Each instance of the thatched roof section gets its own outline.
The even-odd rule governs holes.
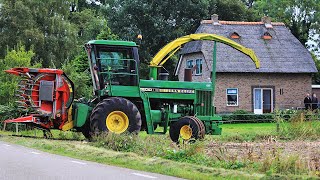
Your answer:
[[[245,55],[230,47],[220,43],[217,44],[217,72],[254,72],[277,73],[312,73],[317,72],[317,70],[310,54],[308,50],[300,43],[283,23],[247,22],[223,21],[214,22],[211,20],[203,20],[195,33],[209,33],[221,35],[228,38],[234,33],[238,34],[240,38],[238,39],[231,39],[245,46],[254,50],[261,63],[261,69],[255,69],[254,63]],[[213,41],[195,41],[186,44],[182,49],[181,54],[187,54],[197,52],[202,52],[206,60],[212,60]],[[265,33],[271,35],[271,40],[266,40],[262,38]]]

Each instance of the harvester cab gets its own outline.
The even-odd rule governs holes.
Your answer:
[[[46,69],[14,68],[6,72],[25,78],[20,83],[21,88],[18,94],[21,100],[19,102],[26,109],[30,109],[34,111],[28,111],[30,115],[25,117],[5,121],[5,123],[28,123],[47,130],[53,129],[68,130],[73,129],[81,131],[87,139],[104,132],[111,132],[119,134],[126,132],[137,133],[141,130],[146,130],[149,135],[157,132],[165,133],[169,130],[170,138],[175,142],[204,138],[205,134],[222,134],[219,125],[222,117],[216,115],[214,103],[216,52],[216,42],[220,42],[230,46],[249,56],[259,69],[259,61],[252,50],[224,37],[212,34],[192,34],[177,39],[164,46],[154,57],[149,64],[150,76],[147,80],[139,79],[139,61],[138,48],[135,42],[121,41],[99,40],[89,41],[85,46],[88,57],[95,98],[89,103],[73,102],[73,84],[61,70]],[[211,82],[167,81],[168,72],[162,71],[164,63],[188,41],[207,40],[214,41]],[[157,127],[161,127],[160,131],[156,131]]]
[[[121,86],[137,86],[139,81],[138,71],[139,61],[138,49],[136,44],[134,42],[118,41],[92,40],[88,42],[85,46],[88,55],[90,70],[92,78],[95,94],[97,96],[104,96],[108,94],[112,85]]]

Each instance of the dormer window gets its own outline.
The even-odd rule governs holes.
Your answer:
[[[265,32],[262,37],[264,40],[271,40],[272,38],[272,37],[269,32]]]
[[[230,38],[235,39],[239,39],[240,37],[240,36],[237,32],[233,32],[232,34],[231,32]]]

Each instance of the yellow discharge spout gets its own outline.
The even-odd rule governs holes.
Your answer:
[[[230,46],[245,54],[250,57],[255,64],[256,68],[260,68],[260,62],[252,49],[247,48],[225,37],[214,34],[206,34],[202,33],[200,34],[192,34],[178,38],[175,40],[169,43],[160,50],[154,57],[150,63],[151,68],[152,67],[159,67],[163,65],[176,51],[180,49],[182,45],[186,43],[191,41],[204,40],[214,41],[222,43]]]

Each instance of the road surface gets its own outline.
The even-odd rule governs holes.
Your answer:
[[[178,178],[157,174],[139,171],[123,168],[105,165],[71,158],[47,153],[40,151],[0,141],[0,179],[3,180],[74,180],[94,180],[98,179],[109,180],[146,180],[150,179],[159,180],[178,180]]]

